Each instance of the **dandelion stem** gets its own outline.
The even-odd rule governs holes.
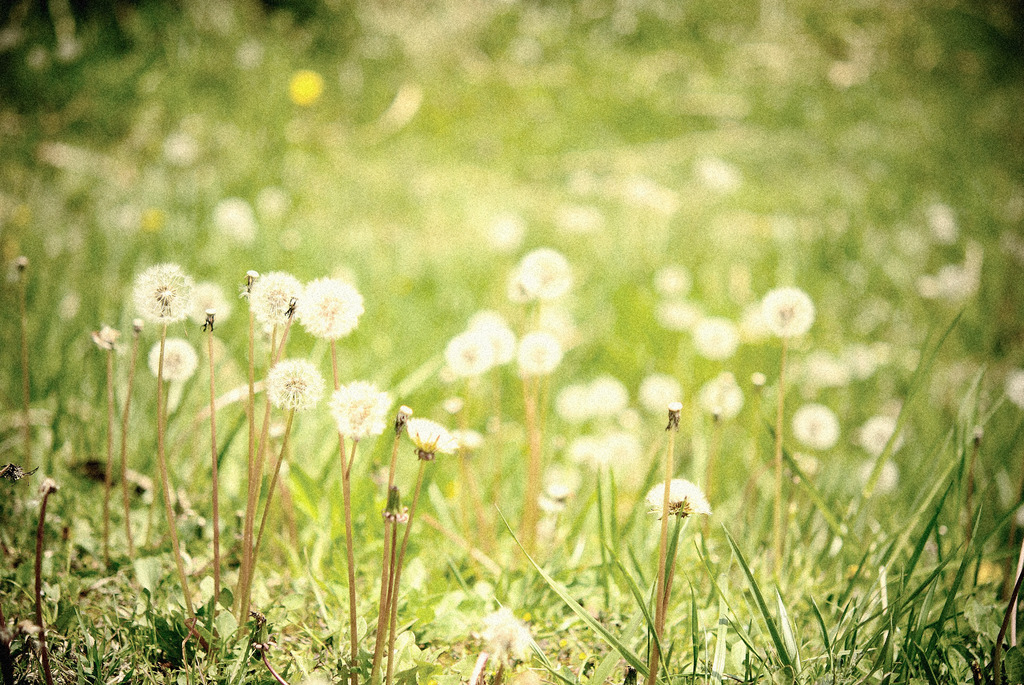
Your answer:
[[[972,442],[972,447],[970,459],[968,464],[966,490],[965,505],[965,546],[970,545],[973,535],[973,520],[975,485],[975,468],[980,448],[982,436],[980,427],[975,432]]]
[[[128,551],[128,557],[134,557],[134,547],[130,516],[130,497],[127,476],[127,455],[128,431],[132,394],[138,354],[139,338],[141,331],[141,326],[136,322],[133,326],[133,342],[126,394],[121,424],[120,466],[121,474],[122,495]]]
[[[19,298],[22,388],[23,414],[22,429],[23,447],[25,459],[25,468],[29,469],[32,463],[30,417],[30,381],[29,358],[27,300],[27,275],[28,259],[24,257],[19,257],[16,263],[19,276]]]
[[[54,685],[50,666],[48,649],[46,643],[46,631],[42,609],[42,564],[44,532],[46,509],[49,496],[57,488],[51,481],[44,481],[36,541],[36,551],[34,572],[35,578],[35,598],[36,620],[39,630],[39,638],[40,654],[45,678],[47,685]]]
[[[251,499],[254,482],[255,460],[255,442],[256,438],[255,423],[255,352],[254,348],[255,334],[255,319],[250,307],[248,323],[248,397],[246,408],[248,423],[247,482],[247,509],[246,522],[248,522],[248,503]],[[243,543],[245,538],[243,533],[242,563],[240,568],[235,600],[239,614],[237,618],[240,625],[244,623],[245,615],[242,610],[247,611],[249,607],[242,605],[247,603],[243,598],[245,578],[251,563],[251,549]],[[253,280],[252,274],[247,274],[246,287],[246,295],[251,291]]]
[[[106,350],[106,376],[107,386],[106,390],[107,410],[106,457],[104,480],[104,498],[103,513],[104,517],[103,532],[103,542],[104,564],[109,565],[110,500],[112,477],[114,417],[113,359],[113,349]]]
[[[393,551],[389,551],[389,546],[394,548],[393,537],[396,529],[394,521],[385,515],[384,520],[384,540],[382,560],[381,587],[373,662],[370,680],[371,684],[375,684],[378,677],[383,654],[384,643],[387,638],[387,620],[389,616],[390,600],[391,558]],[[395,432],[390,461],[387,494],[389,498],[394,483],[397,460],[397,456],[405,414],[400,411],[395,424]]]
[[[356,669],[356,664],[358,656],[358,638],[354,550],[353,532],[351,508],[351,468],[356,452],[358,440],[352,440],[351,455],[346,466],[344,459],[344,443],[341,441],[341,450],[343,473],[343,501],[344,507],[348,580],[350,635],[351,685],[358,685],[358,673]]]
[[[394,648],[396,637],[398,595],[400,588],[401,574],[410,533],[425,474],[425,468],[428,461],[421,458],[420,467],[418,471],[417,481],[401,546],[397,559],[394,563],[394,577],[391,590],[389,640],[386,685],[391,685],[393,677],[395,657]]]
[[[680,405],[676,404],[669,407],[668,444],[664,460],[664,481],[659,549],[658,573],[655,606],[655,639],[650,651],[648,683],[653,685],[657,680],[660,652],[658,646],[662,637],[665,620],[666,588],[666,561],[668,542],[668,522],[670,507],[670,488],[674,467],[674,454],[675,438],[680,418]]]
[[[216,418],[215,372],[213,354],[213,324],[214,318],[212,313],[207,313],[207,320],[208,331],[207,346],[209,365],[211,453],[212,501],[213,531],[213,553],[214,597],[212,613],[215,621],[217,616],[221,582],[220,573],[221,568],[220,555],[219,483]]]
[[[524,378],[523,383],[525,418],[528,436],[528,466],[521,529],[521,537],[528,553],[534,553],[537,522],[539,515],[539,507],[537,496],[541,489],[542,466],[542,439],[537,407],[539,385],[529,378]]]
[[[783,433],[784,411],[785,377],[787,342],[787,338],[781,338],[780,371],[777,387],[777,406],[775,432],[774,487],[774,527],[772,565],[776,577],[780,569],[785,542],[783,494]]]
[[[165,454],[166,406],[164,400],[163,382],[164,354],[167,330],[167,323],[161,328],[157,381],[157,419],[158,431],[157,454],[162,486],[163,499],[176,566],[181,582],[186,607],[190,618],[195,620],[195,615],[189,590],[183,562],[181,555],[174,513],[171,501],[171,494]]]
[[[269,488],[253,552],[254,565],[258,560],[258,557],[265,526],[268,516],[272,499],[279,476],[282,464],[286,457],[289,439],[292,427],[294,414],[294,410],[289,410],[286,421],[286,425],[281,448],[272,479]]]

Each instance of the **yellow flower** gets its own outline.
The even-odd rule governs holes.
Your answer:
[[[155,208],[149,208],[142,213],[140,223],[142,231],[152,233],[159,232],[163,227],[165,223],[165,215],[162,210]]]
[[[289,95],[292,102],[300,106],[309,106],[315,103],[323,93],[324,83],[322,76],[317,72],[310,70],[298,70],[292,77],[289,87]]]

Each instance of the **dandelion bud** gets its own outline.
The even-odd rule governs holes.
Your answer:
[[[505,665],[509,665],[513,661],[521,661],[528,656],[532,641],[531,633],[527,625],[515,617],[512,611],[507,608],[503,608],[498,611],[490,614],[483,619],[484,627],[481,634],[487,644],[486,651],[494,656],[496,660]]]
[[[711,515],[711,509],[705,495],[697,485],[685,479],[672,479],[669,484],[669,504],[668,515],[673,515],[684,518],[693,514]],[[650,513],[657,514],[659,519],[665,514],[663,508],[665,485],[663,482],[653,486],[645,497],[650,508]]]
[[[389,489],[386,507],[384,513],[384,518],[387,520],[395,520],[401,510],[399,490],[397,486],[391,486]]]
[[[104,324],[100,331],[95,331],[91,333],[92,340],[100,349],[107,350],[113,350],[120,333],[116,330]]]
[[[59,487],[55,480],[49,477],[44,479],[39,488],[39,495],[44,497],[50,493],[58,491]]]
[[[669,403],[668,408],[668,424],[665,430],[671,430],[678,431],[681,417],[682,404],[678,401]]]
[[[29,262],[28,258],[25,256],[19,256],[15,261],[15,266],[17,271],[19,275],[23,274],[27,269]]]
[[[394,428],[396,436],[400,433],[413,413],[413,410],[407,406],[402,405],[397,412],[394,424]]]
[[[809,330],[815,318],[815,308],[809,296],[802,290],[792,287],[784,287],[769,291],[762,300],[761,307],[762,316],[765,324],[770,331],[778,337],[787,338],[803,335]]]
[[[143,319],[139,318],[135,318],[132,323],[133,331],[136,335],[140,334],[144,327],[144,323]]]
[[[319,401],[324,391],[324,381],[316,367],[307,360],[283,360],[275,365],[267,375],[266,384],[269,401],[276,407],[290,411],[303,411],[314,407]]]
[[[136,279],[133,291],[134,302],[141,317],[156,323],[168,324],[184,320],[191,310],[194,282],[177,264],[165,263],[152,266],[141,273]]]
[[[243,290],[243,297],[247,297],[251,292],[252,287],[260,275],[256,270],[248,270],[245,275]]]
[[[198,356],[193,347],[185,340],[181,338],[168,338],[164,343],[163,378],[168,381],[185,381],[193,375],[198,366]],[[158,375],[160,359],[160,344],[156,342],[150,350],[148,358],[148,365],[154,376]]]
[[[283,272],[272,272],[259,278],[250,286],[249,295],[250,308],[256,321],[264,325],[285,325],[294,311],[293,300],[300,299],[303,292],[303,285],[293,276]]]
[[[353,440],[358,440],[371,435],[380,435],[385,430],[385,416],[392,402],[389,393],[379,391],[375,385],[367,382],[358,381],[343,386],[334,392],[330,401],[330,411],[336,422],[339,433]]]
[[[212,332],[214,330],[216,311],[215,309],[206,309],[205,312],[205,320],[202,327],[204,331]]]
[[[458,443],[456,439],[446,428],[431,420],[422,418],[408,419],[406,426],[408,434],[417,449],[419,458],[427,461],[432,460],[436,453],[450,454],[458,450]]]
[[[975,448],[978,448],[983,438],[983,434],[984,432],[982,426],[976,426],[974,430],[973,437],[973,443]]]

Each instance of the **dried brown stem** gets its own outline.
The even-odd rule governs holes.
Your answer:
[[[216,400],[215,387],[215,373],[213,355],[213,316],[208,314],[207,348],[209,364],[210,410],[211,452],[212,504],[213,530],[213,567],[214,583],[213,620],[217,617],[221,583],[219,492],[219,483],[215,404]]]
[[[133,325],[133,343],[125,401],[121,424],[120,460],[122,495],[128,551],[129,558],[134,556],[134,547],[130,516],[130,496],[127,475],[127,452],[129,420],[133,388],[137,362],[139,342],[139,337],[141,330],[140,326]]]
[[[36,542],[36,552],[34,572],[35,578],[35,586],[34,590],[35,598],[36,622],[39,629],[39,636],[40,654],[45,678],[48,685],[54,685],[50,666],[48,650],[46,643],[46,632],[42,609],[42,567],[43,545],[46,510],[49,496],[57,487],[50,481],[44,481],[42,488],[42,496]]]

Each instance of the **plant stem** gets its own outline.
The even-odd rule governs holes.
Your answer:
[[[1011,603],[1012,609],[1012,614],[1010,626],[1011,638],[1011,646],[1017,646],[1017,617],[1019,598],[1015,598]],[[1016,577],[1020,578],[1024,569],[1024,542],[1022,542],[1021,549],[1018,558],[1016,570]]]
[[[19,303],[22,382],[23,419],[22,430],[23,446],[26,471],[32,466],[30,418],[30,381],[29,358],[27,300],[27,275],[28,259],[21,256],[16,263],[19,274]]]
[[[107,411],[106,459],[104,479],[103,530],[103,542],[104,564],[109,565],[110,500],[112,476],[113,452],[114,413],[113,362],[113,348],[106,351]]]
[[[383,654],[383,649],[387,631],[389,611],[391,568],[389,552],[389,547],[394,547],[393,540],[395,529],[395,522],[385,515],[384,520],[384,541],[382,559],[381,588],[378,609],[377,631],[375,641],[373,664],[371,670],[370,683],[374,685],[377,681]],[[395,432],[390,463],[387,494],[389,498],[394,482],[399,444],[402,430],[404,414],[400,413],[395,425]]]
[[[39,638],[40,654],[45,678],[47,685],[53,685],[53,681],[46,642],[46,631],[42,609],[42,579],[41,581],[44,530],[46,509],[49,496],[57,487],[51,482],[44,481],[36,541],[36,552],[34,572],[35,578],[35,598],[36,620],[39,630]]]
[[[400,585],[401,574],[410,533],[425,474],[425,468],[428,460],[421,458],[420,467],[418,471],[417,481],[400,550],[393,569],[394,578],[391,589],[388,657],[386,685],[392,685],[395,657],[394,648],[396,637],[398,596]]]
[[[182,586],[186,607],[190,618],[195,620],[195,615],[180,550],[179,541],[176,529],[176,522],[171,501],[171,494],[165,455],[166,408],[163,395],[163,380],[164,354],[167,330],[167,325],[163,324],[161,332],[157,380],[157,415],[158,431],[157,454],[162,486],[163,498],[175,562]]]
[[[664,460],[664,486],[659,544],[659,554],[657,584],[655,604],[655,639],[650,649],[648,683],[652,685],[657,682],[660,653],[658,646],[663,633],[665,604],[664,599],[666,587],[666,561],[668,538],[668,522],[670,506],[670,488],[674,467],[674,452],[675,438],[679,422],[679,412],[669,409],[668,444]]]
[[[216,419],[215,373],[213,355],[213,316],[209,314],[207,318],[208,328],[207,348],[209,364],[211,455],[212,499],[213,534],[213,553],[214,597],[212,613],[215,622],[217,616],[221,582],[220,572],[221,568],[220,551],[219,482]]]
[[[248,396],[246,407],[248,425],[247,464],[247,507],[250,499],[254,481],[255,459],[255,442],[256,438],[255,421],[255,327],[254,316],[250,308],[248,319]],[[244,625],[243,605],[245,602],[242,597],[244,591],[245,577],[251,563],[251,549],[243,543],[245,538],[243,534],[242,557],[236,589],[236,609],[239,613],[237,619],[239,625]],[[247,273],[246,292],[251,290],[253,279],[252,275]],[[248,610],[247,605],[244,610]]]
[[[1009,605],[1005,613],[1003,621],[994,646],[992,660],[994,680],[995,685],[1001,685],[1002,679],[1002,658],[1001,654],[1002,646],[1014,608],[1016,604],[1022,581],[1024,578],[1024,573],[1018,568],[1016,579],[1009,601]],[[1024,543],[1022,543],[1021,554],[1021,558],[1024,559]]]
[[[282,464],[286,456],[294,415],[294,410],[290,410],[287,416],[286,425],[281,448],[274,472],[268,491],[268,495],[265,504],[253,552],[253,561],[254,567],[257,562],[264,530],[270,508],[272,499],[279,476]]]
[[[358,654],[357,606],[356,601],[354,548],[351,506],[351,467],[355,457],[358,441],[353,439],[350,457],[346,465],[344,458],[343,442],[341,447],[343,486],[343,499],[345,520],[349,605],[350,637],[351,681],[352,685],[358,685],[358,673],[356,669]]]
[[[782,495],[783,485],[783,439],[785,375],[787,344],[786,338],[781,339],[780,371],[777,390],[777,407],[775,431],[774,490],[774,527],[772,565],[776,578],[780,569],[785,540],[783,515],[784,511]]]
[[[523,384],[525,419],[528,437],[528,467],[521,527],[521,536],[524,547],[531,555],[534,551],[539,507],[537,497],[540,491],[542,474],[542,439],[537,407],[539,383],[534,379],[524,377]]]
[[[973,536],[973,520],[974,504],[975,482],[975,467],[980,448],[981,440],[981,434],[976,432],[972,442],[972,449],[970,459],[968,466],[965,505],[966,510],[965,525],[965,546],[969,546]]]
[[[122,495],[128,551],[128,557],[134,557],[134,547],[130,517],[130,497],[127,476],[127,449],[129,420],[133,388],[138,354],[139,338],[141,326],[133,324],[133,342],[126,395],[121,424],[121,447],[120,456]]]

